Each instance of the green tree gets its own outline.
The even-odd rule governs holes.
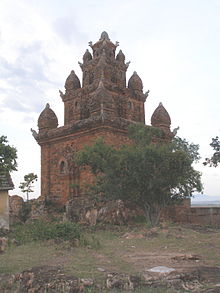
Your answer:
[[[192,167],[192,163],[199,158],[198,149],[198,145],[189,144],[186,140],[182,140],[179,138],[174,139],[171,143],[164,142],[163,137],[163,133],[159,129],[137,124],[129,127],[129,136],[134,144],[121,146],[118,150],[104,143],[103,139],[98,139],[93,146],[86,146],[83,150],[78,153],[77,162],[81,167],[89,165],[92,173],[96,175],[97,180],[95,185],[90,188],[92,192],[102,198],[102,200],[110,200],[115,199],[128,200],[142,208],[146,217],[147,221],[154,225],[158,223],[162,208],[183,198],[192,196],[194,191],[202,192],[201,174]]]
[[[20,188],[22,192],[26,193],[27,198],[27,202],[29,199],[29,193],[32,192],[33,192],[33,184],[36,180],[37,181],[38,176],[37,175],[33,173],[30,173],[24,176],[24,182],[21,182],[19,188]]]
[[[9,145],[8,142],[7,137],[5,136],[0,136],[0,173],[1,173],[9,172],[17,170],[17,151],[15,147]]]
[[[206,158],[204,163],[202,164],[207,165],[217,167],[220,162],[220,144],[219,137],[217,136],[214,138],[212,138],[212,143],[211,141],[210,145],[213,149],[215,151],[211,158]]]

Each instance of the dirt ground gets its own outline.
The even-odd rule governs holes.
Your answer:
[[[136,292],[220,292],[220,229],[209,227],[189,226],[165,224],[158,228],[148,228],[144,225],[140,225],[129,227],[88,228],[87,237],[89,240],[87,245],[83,247],[79,246],[77,247],[68,242],[63,242],[57,243],[53,241],[49,241],[40,243],[34,243],[10,247],[5,253],[0,255],[0,276],[5,275],[16,274],[34,267],[41,266],[59,267],[64,273],[82,279],[91,279],[97,284],[105,284],[109,276],[116,276],[120,279],[123,276],[140,276],[145,278],[146,284],[148,283],[151,290],[156,290],[160,282],[166,280],[174,285],[173,287],[179,289],[165,289],[169,291],[134,291]],[[162,273],[153,273],[149,270],[156,267],[165,267],[173,270],[172,274]],[[110,286],[110,291],[105,291],[96,289],[84,292],[119,292],[113,291]],[[177,282],[179,287],[175,287],[174,281]],[[111,277],[111,283],[114,289],[114,285]]]

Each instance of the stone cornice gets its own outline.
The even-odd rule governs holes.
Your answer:
[[[115,132],[122,132],[127,133],[127,129],[130,124],[135,123],[135,122],[126,119],[120,118],[111,119],[105,112],[103,117],[103,115],[91,117],[87,119],[77,121],[73,123],[60,127],[43,132],[39,133],[35,139],[40,145],[52,140],[62,139],[66,136],[73,135],[71,134],[78,135],[82,132],[86,132],[89,131],[90,133],[93,129],[96,130],[102,128],[108,128]]]

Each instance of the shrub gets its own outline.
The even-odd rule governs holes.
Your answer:
[[[29,242],[46,240],[53,239],[57,240],[59,239],[64,241],[68,240],[72,241],[77,239],[80,240],[82,232],[81,228],[78,224],[70,222],[47,222],[40,220],[36,220],[33,222],[24,224],[16,225],[12,230],[10,234],[10,238],[14,238],[21,244],[27,243]]]

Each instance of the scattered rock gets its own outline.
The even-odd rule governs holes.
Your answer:
[[[80,282],[86,287],[89,287],[93,285],[94,283],[93,279],[89,278],[87,279],[82,278],[81,280],[80,278]]]
[[[13,239],[9,242],[13,245],[18,246],[19,244],[19,242],[15,239]]]
[[[130,233],[129,232],[125,233],[122,237],[122,238],[131,239],[142,239],[146,237],[142,234],[140,234]]]
[[[96,225],[98,212],[97,209],[91,209],[87,211],[85,215],[85,217],[86,221],[90,224],[88,225],[94,226]]]
[[[145,236],[150,238],[157,237],[159,233],[158,232],[158,228],[154,228],[150,229],[150,230],[146,232]]]
[[[180,261],[183,260],[188,260],[186,261],[190,260],[188,261],[194,260],[198,260],[200,259],[198,255],[188,254],[179,254],[181,255],[177,255],[171,258],[174,260]]]
[[[188,291],[189,290],[197,290],[197,289],[202,287],[201,283],[200,282],[200,278],[198,273],[196,270],[188,271],[175,270],[171,268],[161,269],[160,268],[162,267],[155,267],[153,272],[150,270],[143,274],[144,284],[143,286],[148,287],[158,288],[160,287],[169,288],[171,287],[177,289],[175,290],[183,289]],[[161,273],[161,271],[167,271],[167,273]],[[171,269],[170,271],[167,269]]]
[[[4,237],[0,237],[0,253],[4,253],[7,247],[8,243],[8,238]]]
[[[112,273],[107,275],[106,286],[109,289],[119,289],[132,290],[137,287],[140,286],[141,282],[141,278],[137,276],[130,276],[123,274],[116,273]]]
[[[220,268],[216,267],[198,267],[183,269],[176,269],[163,266],[159,266],[146,270],[141,276],[136,276],[119,273],[109,273],[106,278],[106,288],[110,290],[110,292],[118,292],[117,290],[129,291],[138,288],[172,288],[178,292],[180,290],[184,290],[184,292],[192,292],[215,293],[219,292],[220,283]],[[40,293],[51,292],[58,293],[62,292],[69,293],[83,293],[91,289],[86,289],[87,287],[91,287],[99,292],[104,290],[103,284],[96,284],[95,280],[88,278],[78,278],[74,276],[67,275],[60,267],[40,266],[42,267],[35,267],[29,270],[26,270],[21,273],[9,276],[10,275],[0,275],[0,283],[4,285],[5,292],[30,293]],[[212,289],[204,289],[201,282],[212,284]],[[106,271],[102,268],[96,268],[100,271]]]
[[[58,293],[62,292],[69,293],[79,293],[83,292],[85,284],[81,283],[79,278],[73,276],[69,276],[62,272],[59,267],[42,266],[40,267],[35,267],[29,270],[26,270],[19,274],[13,275],[11,277],[5,285],[5,292],[30,293],[40,293],[51,292]]]
[[[102,272],[106,272],[106,269],[102,268],[97,268],[98,271]]]

